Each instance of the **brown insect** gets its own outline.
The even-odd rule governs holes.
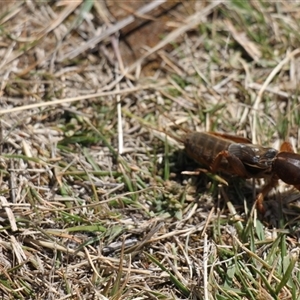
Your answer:
[[[291,144],[287,142],[283,143],[279,151],[273,148],[252,144],[251,141],[245,138],[231,135],[212,132],[189,132],[180,138],[175,138],[172,134],[171,136],[185,145],[185,149],[188,155],[196,161],[208,168],[210,172],[215,173],[219,171],[233,175],[237,175],[244,178],[268,178],[268,183],[263,187],[256,200],[258,210],[263,213],[265,210],[263,204],[264,197],[271,189],[277,185],[279,179],[295,187],[300,191],[300,154],[294,153]]]

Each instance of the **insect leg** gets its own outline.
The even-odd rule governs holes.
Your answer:
[[[214,173],[218,171],[218,167],[220,166],[222,158],[225,158],[228,162],[229,166],[233,169],[235,174],[239,176],[244,178],[248,178],[251,177],[241,160],[236,156],[229,153],[229,152],[225,150],[220,152],[219,152],[215,159],[214,160],[211,166],[211,171]]]

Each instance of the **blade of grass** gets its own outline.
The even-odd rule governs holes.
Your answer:
[[[143,252],[152,262],[158,266],[164,271],[168,273],[170,277],[170,279],[175,286],[182,292],[185,297],[189,297],[190,293],[190,290],[184,285],[163,265],[155,258],[151,255],[149,253]]]

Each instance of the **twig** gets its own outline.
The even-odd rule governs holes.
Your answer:
[[[2,206],[4,208],[11,226],[11,229],[13,232],[18,230],[16,223],[16,221],[13,213],[9,205],[9,204],[4,196],[0,196],[1,207]]]
[[[195,27],[196,26],[203,20],[203,17],[207,16],[212,10],[223,2],[224,1],[215,1],[206,7],[201,11],[196,13],[188,18],[186,22],[187,24],[180,27],[170,33],[160,42],[155,46],[152,48],[145,54],[135,62],[128,68],[128,73],[132,72],[135,68],[139,67],[145,59],[165,46],[171,42],[177,39],[179,36]]]
[[[94,37],[88,41],[88,42],[81,46],[66,54],[62,57],[58,59],[59,63],[67,58],[69,59],[73,59],[80,54],[88,49],[92,48],[99,43],[109,36],[117,32],[134,21],[136,16],[132,15],[120,21],[114,25],[110,27],[99,35]],[[166,2],[166,0],[155,0],[148,4],[137,10],[136,15],[140,15],[145,14],[147,13]]]
[[[16,107],[9,109],[1,109],[0,111],[0,115],[3,114],[14,112],[27,110],[35,108],[39,108],[44,107],[57,105],[62,104],[79,101],[84,100],[89,100],[87,99],[102,97],[115,95],[131,93],[137,91],[142,90],[146,88],[145,86],[138,86],[130,88],[121,90],[116,90],[108,92],[102,92],[86,95],[75,97],[63,99],[58,99],[51,101],[43,102],[39,103],[35,103],[18,107]],[[158,86],[156,85],[149,85],[148,88],[152,87],[153,88]]]
[[[204,300],[209,300],[208,295],[208,253],[209,251],[207,239],[208,238],[206,232],[204,235],[203,258],[203,278],[204,296]]]
[[[252,141],[255,145],[257,142],[256,136],[257,118],[257,113],[259,106],[260,103],[262,99],[263,94],[267,87],[271,82],[275,76],[282,68],[285,64],[289,62],[292,58],[300,53],[300,48],[298,48],[293,51],[286,56],[272,71],[269,75],[264,83],[261,87],[259,91],[255,101],[253,105],[252,112],[253,116],[252,131]]]

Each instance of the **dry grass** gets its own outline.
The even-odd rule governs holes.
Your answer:
[[[6,299],[300,299],[298,193],[283,184],[268,197],[266,215],[257,217],[253,208],[253,191],[262,184],[227,178],[229,186],[221,186],[215,175],[190,176],[197,167],[181,150],[182,146],[154,129],[176,134],[188,130],[214,130],[247,136],[257,143],[277,147],[285,139],[290,139],[296,150],[300,150],[299,67],[300,38],[299,31],[300,3],[294,1],[261,2],[257,1],[185,1],[177,4],[171,1],[81,1],[19,1],[2,3],[0,18],[1,30],[0,67],[1,85],[1,161],[0,298]]]

